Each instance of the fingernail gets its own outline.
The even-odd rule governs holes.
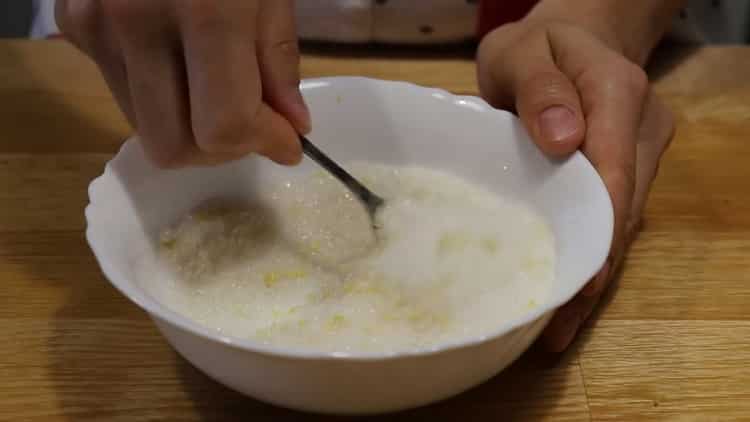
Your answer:
[[[548,141],[559,142],[563,141],[575,133],[578,128],[578,123],[574,113],[567,107],[559,105],[555,105],[544,110],[539,117],[539,126],[542,137]]]
[[[611,261],[612,260],[608,259],[600,270],[598,274],[586,285],[582,291],[582,294],[587,297],[595,296],[596,294],[600,293],[608,278],[611,266]]]

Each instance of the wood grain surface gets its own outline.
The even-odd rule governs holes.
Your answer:
[[[678,122],[677,137],[664,160],[646,211],[646,223],[627,260],[622,276],[572,348],[562,356],[551,357],[533,348],[508,371],[472,391],[433,406],[387,417],[381,420],[592,421],[750,421],[750,129],[750,47],[672,48],[660,51],[650,71],[656,89],[674,109]],[[289,420],[329,420],[275,408],[244,397],[213,382],[179,357],[159,336],[145,314],[116,292],[103,278],[83,238],[87,186],[130,132],[93,65],[64,42],[0,41],[0,334],[0,421]],[[464,94],[477,94],[470,51],[362,51],[314,47],[304,56],[302,67],[304,76],[355,75],[407,80]]]

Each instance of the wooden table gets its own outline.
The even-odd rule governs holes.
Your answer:
[[[653,71],[656,88],[676,110],[679,128],[672,148],[665,159],[646,212],[646,228],[635,244],[618,287],[610,291],[598,315],[564,356],[553,360],[534,349],[501,376],[457,398],[427,408],[391,417],[401,419],[435,418],[481,420],[582,420],[689,421],[750,420],[750,186],[750,48],[710,48],[678,51],[663,57]],[[129,132],[93,65],[63,42],[0,42],[0,335],[0,420],[217,420],[241,418],[248,420],[303,420],[303,415],[262,404],[221,387],[187,364],[162,340],[145,315],[106,283],[82,236],[87,187]],[[477,93],[471,59],[437,51],[416,58],[404,52],[353,59],[351,52],[316,52],[303,59],[304,76],[354,74],[413,81],[462,93]]]

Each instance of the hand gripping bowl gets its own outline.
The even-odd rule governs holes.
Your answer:
[[[555,283],[548,302],[513,320],[501,321],[490,335],[468,341],[445,344],[427,351],[396,354],[347,355],[318,353],[272,347],[249,340],[227,337],[173,312],[145,294],[136,280],[135,264],[146,254],[154,254],[157,233],[204,200],[215,197],[251,198],[263,184],[317,169],[308,159],[295,168],[284,168],[256,156],[211,168],[189,168],[169,171],[155,168],[146,159],[137,141],[130,138],[89,189],[90,203],[86,210],[88,241],[107,279],[123,294],[148,313],[169,343],[188,361],[222,384],[258,399],[289,408],[316,412],[358,414],[386,412],[419,406],[455,395],[492,377],[514,361],[537,337],[556,309],[570,299],[602,265],[608,253],[613,227],[613,211],[606,189],[592,166],[579,152],[563,160],[550,160],[536,148],[517,119],[511,114],[493,109],[478,98],[452,95],[444,91],[405,83],[350,77],[304,80],[301,88],[311,110],[316,127],[310,138],[339,162],[362,160],[398,165],[414,164],[449,171],[495,192],[525,201],[548,221],[554,234],[557,255]]]

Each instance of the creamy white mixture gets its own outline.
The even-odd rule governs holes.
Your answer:
[[[552,285],[555,257],[553,235],[544,221],[524,205],[507,200],[449,174],[417,167],[398,168],[369,164],[351,165],[352,172],[388,201],[377,217],[378,230],[374,233],[363,207],[335,180],[322,172],[305,179],[286,182],[261,203],[204,206],[161,234],[160,257],[163,269],[144,272],[143,285],[150,294],[172,309],[225,334],[303,350],[351,353],[419,350],[489,334],[502,322],[520,315],[546,300]]]

